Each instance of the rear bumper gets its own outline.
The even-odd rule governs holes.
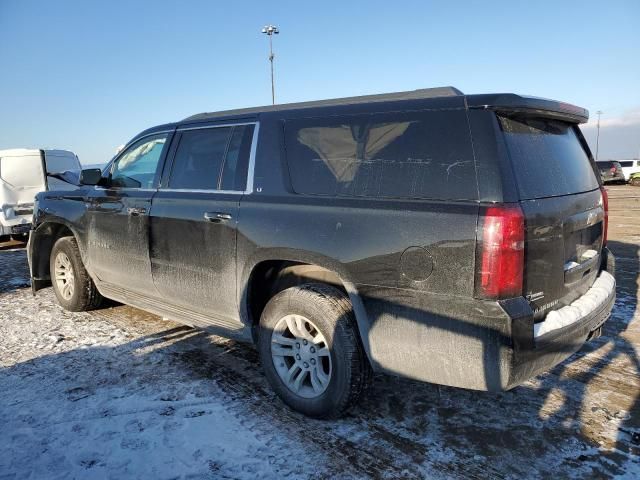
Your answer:
[[[360,330],[372,364],[375,370],[427,382],[485,391],[499,391],[511,389],[539,373],[549,370],[581,348],[588,338],[598,331],[610,315],[615,299],[615,281],[609,283],[609,290],[598,296],[598,301],[582,311],[583,315],[567,324],[536,337],[532,309],[523,297],[497,302],[487,302],[459,297],[437,296],[380,289],[370,289],[364,293],[363,298],[369,322],[368,331]],[[604,248],[602,270],[613,276],[615,268],[614,257]]]
[[[539,336],[535,336],[535,327],[533,339],[528,335],[522,339],[514,338],[515,344],[520,344],[520,348],[514,350],[513,359],[510,369],[509,379],[505,388],[510,389],[522,383],[531,377],[550,369],[570,356],[581,348],[585,342],[593,336],[597,336],[602,326],[610,316],[616,297],[614,271],[603,271],[594,285],[584,296],[579,298],[573,305],[590,295],[597,297],[597,302],[593,302],[589,309],[583,311],[581,315],[566,325],[559,326]],[[609,252],[609,262],[613,264],[613,258]],[[593,295],[596,289],[600,290],[597,295]],[[547,317],[546,321],[556,321]]]
[[[603,182],[606,183],[620,182],[624,182],[628,180],[626,178],[623,174],[611,177],[607,177],[603,178]]]

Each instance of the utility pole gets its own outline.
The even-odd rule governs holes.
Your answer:
[[[597,124],[597,130],[596,149],[596,161],[598,160],[599,146],[600,125],[600,118],[603,113],[603,112],[599,110],[595,113],[598,115]]]
[[[275,104],[275,97],[274,74],[274,67],[273,62],[275,57],[273,53],[272,42],[272,36],[275,34],[279,34],[279,28],[273,25],[268,25],[262,28],[262,33],[267,35],[269,38],[269,43],[270,53],[269,57],[271,72],[271,80],[272,100],[272,104]]]

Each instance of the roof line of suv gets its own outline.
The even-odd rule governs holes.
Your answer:
[[[450,97],[452,106],[459,106],[461,96],[467,108],[487,108],[502,111],[537,113],[549,116],[549,114],[577,123],[585,123],[589,117],[588,110],[568,103],[537,97],[519,95],[511,93],[483,94],[466,95],[454,87],[448,86],[408,91],[311,101],[246,108],[222,111],[202,113],[190,116],[176,123],[191,123],[229,118],[239,118],[267,113],[283,112],[316,108],[328,108],[348,105],[426,100],[441,101]]]
[[[462,99],[466,108],[477,109],[488,109],[500,112],[534,114],[556,118],[576,123],[585,123],[589,117],[588,110],[574,105],[549,99],[507,93],[466,95],[455,87],[447,86],[409,91],[350,97],[304,102],[281,104],[196,114],[179,121],[156,126],[139,133],[134,139],[161,131],[174,129],[186,124],[193,124],[224,120],[231,121],[255,120],[259,114],[295,111],[317,108],[328,108],[348,105],[393,102],[443,100],[450,97],[458,108]]]
[[[216,112],[206,112],[190,116],[182,120],[182,122],[191,122],[215,119],[222,117],[244,115],[254,115],[260,113],[275,112],[311,108],[349,105],[363,103],[417,100],[445,97],[455,97],[464,96],[463,92],[452,86],[419,89],[411,91],[394,92],[381,94],[367,95],[310,101],[262,106],[238,109]]]

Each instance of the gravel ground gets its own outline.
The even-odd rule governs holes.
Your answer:
[[[618,298],[612,319],[606,324],[604,334],[553,370],[507,393],[491,394],[423,384],[379,375],[363,402],[347,417],[335,422],[312,421],[289,410],[272,394],[261,372],[254,348],[178,325],[130,307],[118,306],[89,313],[66,313],[57,304],[50,288],[31,296],[24,250],[0,250],[0,479],[47,478],[327,478],[400,478],[573,478],[600,477],[640,478],[640,322],[637,308],[640,240],[640,189],[611,187],[610,245],[617,255]]]

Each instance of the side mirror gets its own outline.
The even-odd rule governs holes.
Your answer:
[[[85,169],[81,170],[79,180],[80,185],[97,185],[101,182],[102,178],[102,173],[101,169],[95,168]]]

